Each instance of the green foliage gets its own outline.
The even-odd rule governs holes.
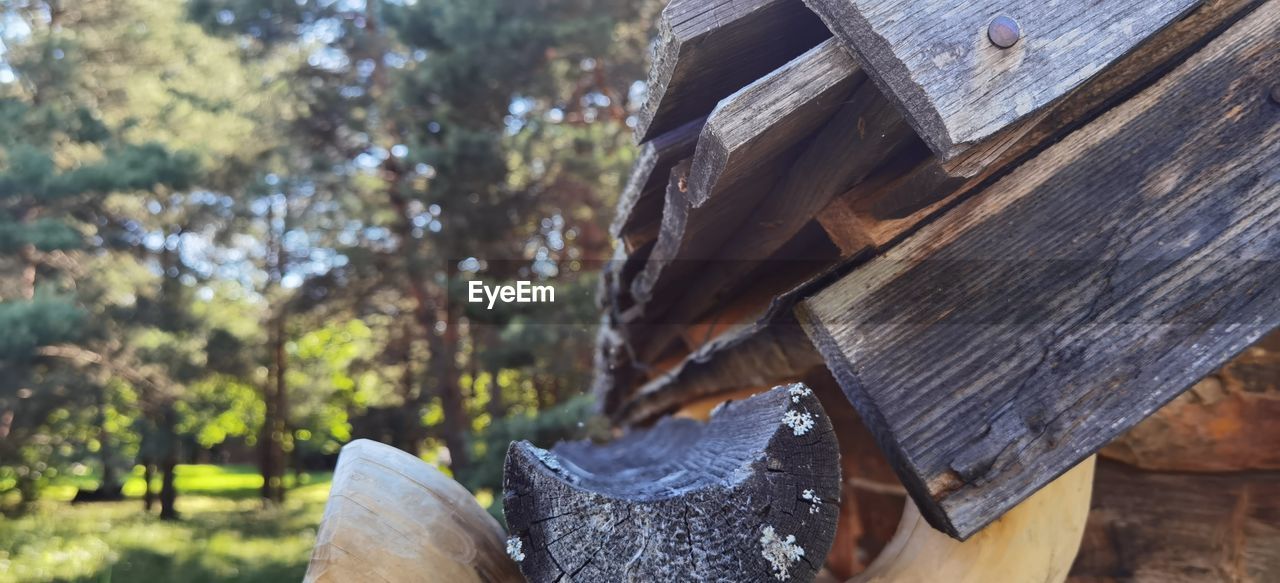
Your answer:
[[[0,521],[0,581],[151,581],[218,582],[227,581],[268,582],[300,580],[304,572],[329,487],[327,474],[311,475],[306,485],[295,488],[285,507],[265,509],[252,498],[261,478],[249,467],[179,466],[179,487],[190,494],[181,500],[182,522],[165,522],[141,513],[139,500],[68,507],[52,492],[34,511],[24,517]],[[134,480],[126,485],[126,492],[140,492],[142,485]]]
[[[40,293],[30,301],[12,301],[0,302],[0,330],[5,330],[0,336],[0,361],[7,360],[12,362],[7,366],[13,366],[13,361],[20,361],[29,358],[35,349],[41,346],[71,341],[80,335],[84,314],[70,297],[48,293]]]

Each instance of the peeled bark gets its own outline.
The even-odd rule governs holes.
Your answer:
[[[516,566],[504,553],[504,537],[501,527],[475,500],[467,490],[430,465],[405,452],[370,440],[355,440],[343,448],[335,473],[331,492],[304,582],[309,583],[345,583],[355,581],[378,581],[384,583],[515,583],[522,580]]]

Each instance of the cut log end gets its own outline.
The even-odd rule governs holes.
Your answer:
[[[422,460],[395,448],[368,440],[355,440],[344,447],[335,470],[332,488],[304,582],[309,583],[360,581],[449,583],[514,582],[522,580],[513,562],[504,554],[502,529],[465,488]]]
[[[513,547],[519,547],[520,569],[531,582],[566,580],[600,581],[761,580],[812,581],[834,538],[840,490],[839,454],[834,431],[818,400],[805,385],[795,384],[722,406],[707,423],[670,418],[601,446],[586,442],[562,443],[549,452],[523,442],[513,444],[507,456],[505,507]]]

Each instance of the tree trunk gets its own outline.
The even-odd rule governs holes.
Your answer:
[[[155,499],[154,493],[152,487],[152,483],[154,475],[154,464],[150,458],[143,460],[143,466],[144,472],[143,476],[144,482],[144,490],[143,501],[145,513],[150,513],[154,505]]]
[[[176,431],[177,412],[170,403],[162,413],[161,429],[163,434],[164,451],[161,459],[160,466],[162,481],[159,499],[160,507],[160,519],[165,520],[175,520],[179,517],[175,506],[177,497],[175,481],[175,473],[179,458],[179,443]]]
[[[470,460],[466,445],[467,417],[459,380],[459,369],[457,363],[457,350],[459,341],[458,324],[459,317],[458,308],[447,303],[444,311],[446,328],[443,334],[442,351],[439,355],[432,354],[432,362],[438,362],[437,386],[444,414],[443,425],[443,437],[450,454],[451,466],[456,476],[458,471],[466,468]]]

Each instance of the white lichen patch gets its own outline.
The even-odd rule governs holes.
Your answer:
[[[805,489],[802,493],[801,497],[805,500],[810,502],[809,513],[814,514],[820,512],[821,508],[822,500],[812,489]]]
[[[765,525],[760,541],[763,548],[762,553],[764,557],[770,564],[777,579],[785,581],[790,578],[790,566],[806,554],[804,550],[796,544],[794,535],[788,535],[784,538],[778,536],[772,526]]]
[[[796,384],[790,386],[788,390],[792,400],[795,403],[799,403],[802,398],[813,394],[811,389],[803,385]]]
[[[800,436],[804,435],[814,427],[814,416],[806,410],[801,411],[793,410],[788,410],[783,417],[783,424],[791,428],[795,436]]]
[[[525,556],[523,552],[523,544],[521,539],[517,536],[512,536],[508,538],[506,545],[506,551],[509,557],[515,561],[520,562],[524,560]]]

